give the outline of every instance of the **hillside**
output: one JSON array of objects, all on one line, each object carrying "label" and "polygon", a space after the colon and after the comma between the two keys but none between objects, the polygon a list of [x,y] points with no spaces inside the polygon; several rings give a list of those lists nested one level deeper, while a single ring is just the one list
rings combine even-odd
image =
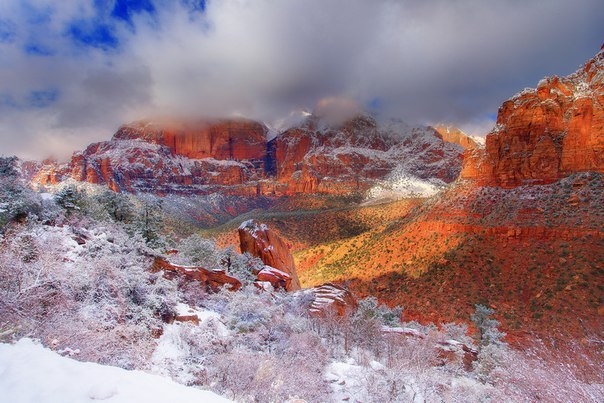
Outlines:
[{"label": "hillside", "polygon": [[302,283],[309,285],[330,281],[344,281],[362,295],[378,295],[379,299],[407,306],[406,317],[432,321],[446,321],[466,317],[476,302],[497,308],[505,329],[512,334],[556,335],[562,338],[601,334],[603,328],[604,302],[601,297],[604,286],[604,184],[601,146],[604,142],[602,88],[604,51],[580,69],[569,77],[543,79],[536,90],[528,89],[505,102],[499,112],[498,125],[487,137],[485,149],[473,147],[467,150],[460,181],[384,228],[378,225],[354,237],[326,242],[296,252]]}]

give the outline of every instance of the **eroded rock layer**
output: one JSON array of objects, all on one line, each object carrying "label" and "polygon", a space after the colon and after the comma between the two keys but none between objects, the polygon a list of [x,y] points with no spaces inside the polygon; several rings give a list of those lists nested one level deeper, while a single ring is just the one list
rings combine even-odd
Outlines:
[{"label": "eroded rock layer", "polygon": [[[278,276],[279,271],[284,273],[291,278],[284,280],[283,287],[288,291],[298,290],[301,288],[294,262],[290,249],[286,242],[266,225],[253,220],[248,220],[241,224],[238,231],[239,233],[241,253],[248,253],[261,259],[269,267],[259,273],[266,271],[265,275]],[[277,272],[269,270],[272,268],[277,269]],[[267,280],[259,277],[259,280],[263,281]]]},{"label": "eroded rock layer", "polygon": [[443,184],[456,180],[461,169],[462,148],[446,141],[433,129],[428,127],[417,128],[394,122],[380,125],[372,117],[360,115],[340,124],[330,126],[319,118],[311,115],[296,126],[284,131],[271,140],[267,140],[268,130],[264,124],[248,120],[199,121],[194,123],[141,121],[125,125],[117,131],[112,140],[92,144],[83,151],[74,154],[68,164],[47,163],[33,177],[33,183],[40,185],[56,184],[68,179],[97,184],[105,184],[115,191],[143,192],[161,195],[172,194],[199,195],[217,193],[239,196],[313,194],[347,194],[364,192],[390,176],[394,171],[423,180],[435,180]]},{"label": "eroded rock layer", "polygon": [[595,57],[573,74],[562,78],[555,76],[541,80],[536,89],[526,89],[504,103],[499,109],[496,128],[487,136],[485,149],[468,151],[461,177],[476,179],[481,185],[511,187],[526,184],[544,184],[551,183],[572,173],[585,171],[604,172],[604,51],[600,51]]}]

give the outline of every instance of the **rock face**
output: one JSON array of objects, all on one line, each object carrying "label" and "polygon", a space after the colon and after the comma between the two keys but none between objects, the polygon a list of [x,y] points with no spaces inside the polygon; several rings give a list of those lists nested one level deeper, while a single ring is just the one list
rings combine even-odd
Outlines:
[{"label": "rock face", "polygon": [[[256,273],[257,277],[256,285],[260,285],[263,283],[269,283],[274,290],[283,289],[288,290],[292,290],[292,277],[288,274],[282,271],[267,265],[265,265],[263,269]],[[259,288],[265,288],[260,286]]]},{"label": "rock face", "polygon": [[332,283],[327,283],[313,288],[308,291],[314,296],[310,306],[309,311],[312,315],[323,316],[333,314],[340,316],[346,316],[355,310],[358,305],[356,300],[353,295],[348,289]]},{"label": "rock face", "polygon": [[226,195],[247,196],[265,195],[276,196],[310,193],[339,194],[362,193],[384,180],[394,171],[422,179],[449,183],[457,178],[461,169],[462,148],[445,141],[434,129],[426,127],[416,128],[395,121],[380,125],[372,117],[360,115],[333,126],[316,116],[311,116],[267,142],[268,130],[264,124],[247,120],[223,120],[191,123],[142,121],[122,126],[110,141],[92,144],[84,151],[74,154],[68,164],[47,163],[33,176],[32,183],[42,185],[55,184],[67,179],[106,185],[115,191],[146,192],[162,195],[170,194],[205,195],[219,192]]},{"label": "rock face", "polygon": [[480,184],[490,186],[514,187],[524,184],[545,184],[553,182],[572,173],[584,171],[604,172],[604,51],[600,51],[596,56],[575,73],[563,78],[553,77],[541,80],[536,89],[526,89],[503,104],[498,111],[497,125],[487,137],[485,150],[468,152],[461,176],[477,180]]},{"label": "rock face", "polygon": [[453,126],[445,125],[436,125],[435,129],[442,137],[444,141],[460,145],[464,150],[470,150],[478,147],[477,142],[458,128]]},{"label": "rock face", "polygon": [[[248,220],[241,224],[238,231],[239,233],[241,253],[249,253],[253,256],[259,257],[266,265],[286,274],[290,279],[283,278],[283,286],[288,291],[299,290],[301,287],[296,271],[293,257],[287,244],[274,232],[265,225],[253,220]],[[270,274],[274,277],[278,278],[279,276],[272,272],[264,274]]]},{"label": "rock face", "polygon": [[209,270],[202,267],[192,266],[183,266],[172,264],[162,257],[158,256],[154,258],[153,266],[150,268],[151,272],[164,271],[164,275],[171,277],[178,275],[183,276],[189,280],[193,280],[198,281],[216,291],[221,289],[225,285],[229,285],[231,291],[235,291],[242,287],[241,282],[237,279],[226,274],[225,270]]},{"label": "rock face", "polygon": [[422,179],[437,179],[447,183],[457,179],[462,158],[462,150],[454,145],[447,142],[432,128],[414,128],[399,122],[389,122],[380,126],[372,117],[360,115],[336,127],[326,126],[318,117],[311,117],[298,127],[287,130],[269,143],[268,159],[275,162],[270,166],[271,171],[276,177],[276,185],[272,191],[277,194],[316,193],[348,193],[352,191],[365,191],[397,169]]},{"label": "rock face", "polygon": [[234,120],[204,121],[193,123],[175,122],[159,124],[147,121],[136,122],[122,127],[115,133],[114,140],[142,140],[168,147],[176,155],[182,156],[192,159],[213,158],[219,160],[246,160],[258,162],[263,162],[266,155],[266,141],[267,127],[252,120]]}]

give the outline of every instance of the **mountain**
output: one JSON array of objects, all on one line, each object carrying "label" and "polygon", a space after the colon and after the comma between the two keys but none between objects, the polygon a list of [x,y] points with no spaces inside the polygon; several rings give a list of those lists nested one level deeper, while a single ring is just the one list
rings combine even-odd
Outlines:
[{"label": "mountain", "polygon": [[363,229],[353,235],[321,241],[297,250],[295,257],[302,285],[314,285],[328,281],[347,282],[358,295],[376,295],[380,300],[404,306],[406,319],[442,322],[466,319],[477,302],[499,310],[499,318],[511,339],[534,332],[543,337],[578,338],[601,334],[604,309],[601,293],[604,282],[604,171],[603,158],[604,130],[602,124],[603,108],[604,52],[601,52],[569,77],[543,79],[535,89],[527,89],[505,102],[500,109],[495,129],[487,136],[485,148],[467,148],[460,180],[426,201],[405,208],[399,203],[380,206],[379,214],[365,207],[354,211]]},{"label": "mountain", "polygon": [[575,172],[604,172],[604,51],[600,51],[596,56],[574,73],[566,77],[551,77],[541,80],[536,88],[526,89],[503,103],[498,112],[497,124],[486,140],[486,149],[469,153],[462,172],[462,177],[476,180],[483,185],[509,187],[525,184],[543,184],[552,183]]},{"label": "mountain", "polygon": [[475,138],[473,138],[465,133],[457,127],[449,125],[439,124],[434,127],[437,132],[441,135],[446,142],[457,144],[461,146],[465,150],[474,149],[479,147],[479,145]]},{"label": "mountain", "polygon": [[[211,211],[219,211],[237,196],[252,200],[269,197],[262,210],[252,210],[256,204],[247,204],[212,226],[223,224],[206,232],[224,246],[235,244],[234,231],[246,219],[261,219],[291,244],[301,287],[312,287],[328,282],[347,283],[359,296],[376,295],[382,301],[405,306],[407,319],[434,321],[466,320],[477,303],[497,308],[505,330],[514,337],[523,332],[561,332],[578,338],[601,331],[604,242],[603,104],[604,55],[602,51],[572,75],[542,79],[535,89],[526,89],[502,104],[496,124],[483,147],[453,127],[412,127],[396,121],[383,122],[362,114],[337,123],[316,115],[299,115],[294,125],[275,135],[265,124],[243,119],[189,122],[139,122],[122,126],[110,141],[93,144],[64,165],[46,164],[34,176],[34,182],[43,185],[69,180],[105,184],[117,191],[188,197],[219,193],[226,200]],[[406,200],[388,202],[394,194],[408,196]]]},{"label": "mountain", "polygon": [[75,154],[67,164],[46,164],[33,176],[33,182],[39,185],[55,184],[69,179],[97,184],[105,184],[113,190],[137,193],[200,195],[215,193],[239,196],[313,194],[339,194],[363,193],[396,171],[424,180],[445,184],[456,180],[461,169],[462,148],[446,141],[431,127],[411,127],[399,122],[380,124],[370,116],[359,115],[339,124],[327,124],[325,119],[310,115],[297,125],[288,129],[269,140],[269,130],[266,125],[251,120],[237,119],[207,121],[140,121],[122,126],[109,141],[92,144],[83,151]]}]

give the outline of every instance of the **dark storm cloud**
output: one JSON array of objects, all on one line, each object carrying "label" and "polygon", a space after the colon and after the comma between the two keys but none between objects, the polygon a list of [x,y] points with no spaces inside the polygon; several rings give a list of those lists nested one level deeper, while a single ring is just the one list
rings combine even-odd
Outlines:
[{"label": "dark storm cloud", "polygon": [[0,129],[3,154],[17,154],[26,157],[41,157],[50,152],[62,154],[109,137],[121,122],[161,114],[208,116],[239,114],[269,120],[284,116],[295,108],[312,109],[320,99],[328,97],[348,98],[385,116],[401,117],[412,123],[451,122],[485,134],[500,103],[526,86],[534,86],[543,75],[567,75],[594,54],[604,38],[604,3],[597,0],[472,1],[318,0],[254,0],[99,2],[80,0],[53,1],[49,0],[7,0],[0,5]]}]

